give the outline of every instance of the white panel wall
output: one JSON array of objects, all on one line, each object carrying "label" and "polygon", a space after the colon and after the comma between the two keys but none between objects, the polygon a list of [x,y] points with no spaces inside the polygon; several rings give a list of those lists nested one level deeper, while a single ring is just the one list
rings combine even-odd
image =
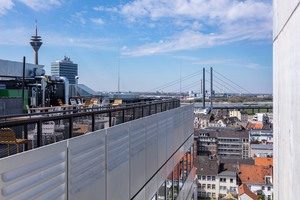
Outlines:
[{"label": "white panel wall", "polygon": [[107,129],[107,199],[120,199],[122,196],[122,199],[129,199],[129,184],[130,186],[129,177],[129,123],[127,123],[116,126]]},{"label": "white panel wall", "polygon": [[138,192],[142,185],[144,185],[146,181],[146,170],[145,172],[146,166],[146,122],[145,118],[142,118],[131,122],[130,129],[130,198]]},{"label": "white panel wall", "polygon": [[165,162],[167,159],[167,139],[167,129],[166,116],[165,112],[158,114],[158,117],[158,153],[158,166],[162,166]]},{"label": "white panel wall", "polygon": [[81,200],[87,197],[91,199],[106,200],[106,183],[105,179],[106,175],[105,171],[106,165],[105,150],[105,140],[106,130],[100,130],[86,135],[73,138],[68,141],[68,165],[68,176],[69,190],[68,188],[69,199],[76,200]]},{"label": "white panel wall", "polygon": [[146,180],[149,180],[157,170],[158,168],[158,157],[157,130],[157,115],[151,115],[153,116],[146,117],[146,127],[147,131],[146,136]]},{"label": "white panel wall", "polygon": [[1,188],[0,199],[48,199],[70,199],[74,200],[89,199],[104,199],[108,200],[117,199],[150,199],[156,192],[159,187],[165,180],[174,167],[184,155],[186,151],[193,143],[193,136],[189,137],[193,132],[193,119],[189,112],[193,113],[193,105],[189,105],[130,122],[121,124],[104,130],[99,130],[95,132],[49,145],[12,156],[6,158],[0,159],[0,186]]},{"label": "white panel wall", "polygon": [[29,151],[14,155],[0,160],[0,189],[1,187],[0,199],[4,200],[8,199],[13,200],[42,199],[48,200],[49,199],[67,199],[67,141],[63,141],[55,144],[42,147],[37,150]]},{"label": "white panel wall", "polygon": [[274,26],[273,59],[273,72],[274,118],[274,199],[278,200],[285,199],[298,199],[300,195],[299,184],[300,186],[300,175],[299,171],[300,161],[300,137],[299,133],[300,127],[300,119],[299,115],[300,109],[300,53],[300,0],[274,0]]}]

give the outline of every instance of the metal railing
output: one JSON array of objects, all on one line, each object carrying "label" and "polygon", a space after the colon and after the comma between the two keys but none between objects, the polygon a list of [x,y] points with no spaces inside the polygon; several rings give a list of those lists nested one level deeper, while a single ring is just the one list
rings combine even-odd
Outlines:
[{"label": "metal railing", "polygon": [[[39,147],[45,145],[45,137],[43,137],[43,125],[50,121],[54,121],[56,126],[64,127],[59,130],[62,132],[62,137],[64,140],[81,134],[76,133],[75,125],[83,125],[89,130],[85,132],[91,132],[123,123],[129,121],[155,114],[179,107],[181,102],[177,99],[170,99],[172,100],[167,100],[129,104],[122,104],[117,106],[95,107],[49,112],[16,115],[2,116],[0,118],[0,128],[12,128],[16,133],[16,137],[19,138],[28,139],[28,132],[35,127],[36,135],[36,144],[33,144],[33,147]],[[0,144],[0,157],[4,157],[7,151],[4,144]],[[106,119],[104,123],[101,119]],[[27,149],[24,145],[23,150]],[[20,120],[11,120],[13,119],[22,119]],[[102,124],[106,123],[106,127]],[[49,143],[53,142],[49,140]]]}]

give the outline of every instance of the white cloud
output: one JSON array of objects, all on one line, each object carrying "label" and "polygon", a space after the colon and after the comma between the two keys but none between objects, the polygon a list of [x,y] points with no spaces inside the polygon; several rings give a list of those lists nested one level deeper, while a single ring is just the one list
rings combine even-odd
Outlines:
[{"label": "white cloud", "polygon": [[54,6],[58,6],[62,5],[63,1],[64,0],[17,0],[23,3],[32,9],[36,11],[42,10],[45,9],[50,9]]},{"label": "white cloud", "polygon": [[95,23],[98,24],[104,24],[104,21],[100,18],[91,18],[90,20]]},{"label": "white cloud", "polygon": [[103,6],[97,6],[99,7],[94,7],[92,8],[96,11],[104,11],[105,9],[105,7]]},{"label": "white cloud", "polygon": [[98,11],[103,11],[112,12],[116,12],[119,10],[115,7],[109,8],[107,8],[103,6],[99,6],[97,7],[93,7],[93,10]]},{"label": "white cloud", "polygon": [[8,12],[6,11],[12,9],[12,8],[14,5],[14,3],[10,0],[1,0],[0,3],[0,16],[3,15],[4,15]]},{"label": "white cloud", "polygon": [[256,0],[247,0],[243,1],[233,0],[162,0],[136,0],[122,6],[120,12],[132,21],[136,19],[141,18],[149,17],[153,20],[157,20],[161,18],[181,18],[199,20],[216,20],[229,22],[236,21],[242,19],[247,19],[251,18],[252,20],[264,18],[266,17],[271,18],[272,5],[272,1],[268,0],[264,1]]},{"label": "white cloud", "polygon": [[79,22],[83,24],[86,24],[86,21],[84,17],[83,16],[84,13],[85,15],[86,11],[82,11],[80,12],[76,12],[75,14],[71,15],[71,19],[67,21],[69,21],[71,23],[77,23]]},{"label": "white cloud", "polygon": [[[131,49],[124,53],[128,56],[139,56],[183,50],[189,50],[197,48],[202,48],[211,47],[217,45],[227,44],[238,41],[247,40],[263,40],[272,38],[272,0],[263,1],[259,0],[247,0],[243,1],[235,0],[161,0],[136,0],[122,6],[119,11],[129,21],[135,23],[140,22],[144,24],[150,24],[152,21],[158,24],[166,19],[173,23],[172,34],[166,38],[162,38],[165,43],[150,43]],[[198,32],[204,30],[206,32]]]}]

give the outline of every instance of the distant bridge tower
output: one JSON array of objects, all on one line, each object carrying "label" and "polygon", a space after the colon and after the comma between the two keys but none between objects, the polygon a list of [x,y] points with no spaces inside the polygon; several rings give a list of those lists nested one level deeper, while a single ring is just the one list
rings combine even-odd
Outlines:
[{"label": "distant bridge tower", "polygon": [[31,39],[30,45],[31,45],[34,51],[34,64],[38,64],[38,51],[42,44],[41,40],[42,42],[41,36],[38,36],[37,33],[37,19],[35,22],[35,36],[32,36]]}]

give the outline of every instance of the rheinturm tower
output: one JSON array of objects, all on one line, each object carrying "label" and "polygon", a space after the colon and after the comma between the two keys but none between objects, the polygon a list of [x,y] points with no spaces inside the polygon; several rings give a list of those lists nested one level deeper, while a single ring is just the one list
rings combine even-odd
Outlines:
[{"label": "rheinturm tower", "polygon": [[34,64],[38,64],[38,51],[42,44],[41,40],[42,42],[41,36],[38,36],[37,33],[37,19],[35,22],[35,36],[32,36],[31,39],[30,45],[31,45],[34,51]]}]

